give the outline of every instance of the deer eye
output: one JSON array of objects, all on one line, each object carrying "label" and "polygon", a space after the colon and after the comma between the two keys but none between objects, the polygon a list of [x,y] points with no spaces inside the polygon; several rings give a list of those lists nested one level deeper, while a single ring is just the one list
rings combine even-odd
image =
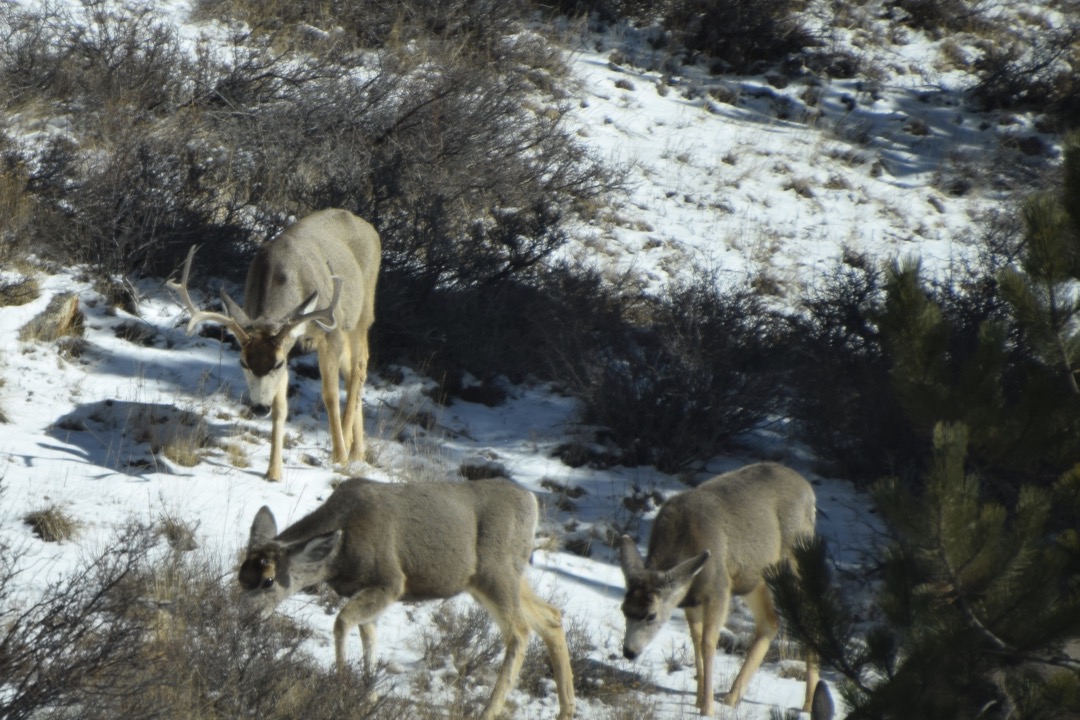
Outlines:
[{"label": "deer eye", "polygon": [[285,360],[283,359],[277,362],[273,367],[274,372],[275,371],[280,369],[284,366]]},{"label": "deer eye", "polygon": [[238,361],[242,369],[246,370],[250,370],[250,368],[247,362],[242,358]]},{"label": "deer eye", "polygon": [[262,580],[261,587],[264,589],[268,589],[272,587],[274,583],[274,577],[267,577]]},{"label": "deer eye", "polygon": [[655,622],[657,618],[657,613],[654,612],[649,614],[646,618],[646,621],[652,623],[650,622]]},{"label": "deer eye", "polygon": [[260,558],[260,562],[261,566],[265,567],[269,565],[270,563],[269,558],[265,557],[261,557],[263,558]]}]

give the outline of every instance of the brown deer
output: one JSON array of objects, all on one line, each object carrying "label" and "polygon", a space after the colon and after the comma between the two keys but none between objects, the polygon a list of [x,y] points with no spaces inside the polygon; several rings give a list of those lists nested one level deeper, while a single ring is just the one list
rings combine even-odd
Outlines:
[{"label": "brown deer", "polygon": [[[814,535],[816,503],[812,486],[796,472],[776,463],[759,463],[715,477],[662,503],[650,535],[647,560],[642,558],[633,539],[625,535],[620,540],[620,559],[627,586],[622,609],[626,622],[623,656],[633,661],[677,608],[684,608],[694,649],[697,678],[696,705],[702,715],[714,714],[713,662],[720,631],[726,621],[732,595],[743,596],[755,619],[756,632],[741,669],[723,701],[730,706],[738,705],[780,625],[763,573],[768,566],[792,558],[792,549],[798,538]],[[803,711],[810,712],[819,674],[815,659],[808,652],[806,696]]]},{"label": "brown deer", "polygon": [[[342,209],[317,211],[296,222],[259,248],[250,266],[245,283],[243,309],[222,289],[221,293],[226,313],[200,311],[193,304],[187,288],[195,246],[189,251],[179,283],[171,281],[167,285],[178,293],[191,316],[186,328],[189,335],[205,320],[220,323],[234,335],[241,346],[240,363],[247,382],[250,408],[258,416],[272,416],[271,452],[266,480],[279,481],[282,477],[282,452],[287,411],[288,357],[298,340],[317,350],[323,400],[328,414],[334,464],[364,459],[362,393],[367,374],[369,329],[374,320],[375,289],[381,258],[380,236],[369,223]],[[339,371],[347,384],[343,418],[340,410]],[[325,308],[314,310],[319,302],[329,302]]]},{"label": "brown deer", "polygon": [[395,602],[448,598],[467,591],[485,608],[499,626],[507,648],[494,688],[481,717],[486,720],[497,717],[517,679],[525,655],[530,630],[537,632],[548,649],[560,704],[559,720],[570,720],[574,710],[572,674],[560,611],[536,596],[524,576],[533,547],[538,511],[536,496],[502,479],[414,484],[388,484],[355,478],[341,484],[322,506],[279,533],[272,512],[265,506],[258,511],[252,525],[246,557],[238,573],[246,598],[268,616],[276,605],[299,589],[322,581],[347,600],[333,627],[338,668],[346,665],[345,641],[351,626],[359,625],[365,670],[374,670],[375,622],[380,613]]}]

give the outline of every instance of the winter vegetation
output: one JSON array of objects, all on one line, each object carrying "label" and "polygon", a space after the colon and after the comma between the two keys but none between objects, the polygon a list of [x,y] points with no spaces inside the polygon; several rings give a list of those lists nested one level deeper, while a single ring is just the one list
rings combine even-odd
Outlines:
[{"label": "winter vegetation", "polygon": [[[817,535],[765,573],[784,627],[737,708],[718,707],[721,718],[788,718],[804,705],[802,649],[812,650],[843,718],[1065,718],[1080,715],[1080,11],[1077,0],[662,0],[445,0],[405,2],[278,0],[9,0],[0,2],[0,653],[0,718],[468,718],[480,715],[505,646],[482,608],[468,600],[393,607],[381,620],[378,663],[334,668],[331,627],[343,601],[320,582],[293,595],[267,620],[239,601],[238,569],[254,511],[267,504],[287,525],[317,507],[349,475],[405,484],[506,476],[540,499],[540,521],[529,578],[542,602],[561,609],[579,718],[695,717],[695,657],[679,610],[635,665],[622,657],[620,537],[643,548],[664,499],[760,459],[788,464],[810,479],[818,499]],[[270,443],[268,423],[246,409],[237,343],[214,322],[186,337],[189,313],[165,286],[199,245],[191,297],[213,315],[221,285],[235,298],[256,249],[296,219],[335,206],[369,221],[383,241],[363,415],[365,455],[334,465],[313,354],[290,359],[285,437]],[[534,639],[506,705],[507,717],[557,717],[558,695],[545,648]],[[712,681],[721,697],[735,678],[753,628],[745,607],[734,604]],[[263,481],[272,443],[284,457],[281,483]]]}]

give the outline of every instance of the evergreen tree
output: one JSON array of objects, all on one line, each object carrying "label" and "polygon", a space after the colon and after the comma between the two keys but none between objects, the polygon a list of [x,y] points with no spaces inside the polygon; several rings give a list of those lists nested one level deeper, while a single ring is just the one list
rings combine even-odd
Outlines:
[{"label": "evergreen tree", "polygon": [[928,289],[917,261],[895,262],[885,273],[885,302],[873,316],[889,360],[892,389],[913,430],[927,438],[937,421],[961,422],[968,428],[970,460],[1003,497],[1014,496],[1018,478],[1044,484],[1080,460],[1080,387],[1076,375],[1080,366],[1080,133],[1066,141],[1062,191],[1030,197],[1023,206],[1023,238],[1018,264],[998,273],[996,286],[981,288],[981,292],[1000,292],[1002,310],[973,319],[946,311],[946,300],[957,295],[954,287]]},{"label": "evergreen tree", "polygon": [[974,335],[974,347],[959,347],[956,332],[938,304],[929,295],[920,274],[920,264],[916,261],[894,262],[886,271],[884,307],[875,316],[891,365],[893,391],[917,433],[928,437],[935,424],[941,421],[963,422],[974,430],[977,446],[1000,447],[1000,429],[1005,423],[1006,408],[1003,387],[1003,376],[1007,366],[1006,334],[1003,324],[995,320],[985,320]]},{"label": "evergreen tree", "polygon": [[796,569],[781,565],[767,579],[789,628],[843,678],[840,690],[852,708],[851,719],[1061,718],[1080,709],[1080,660],[1063,653],[1068,640],[1080,638],[1080,545],[1075,527],[1055,531],[1055,511],[1075,520],[1080,509],[1080,467],[1063,476],[1052,488],[1023,487],[1013,512],[982,497],[980,479],[966,471],[968,432],[960,423],[935,426],[933,458],[921,491],[893,479],[877,485],[874,496],[894,531],[894,542],[882,553],[880,589],[876,599],[881,620],[870,628],[861,628],[828,571],[827,549],[820,538],[799,547]]},{"label": "evergreen tree", "polygon": [[[892,479],[878,485],[874,495],[894,531],[895,541],[884,551],[878,604],[881,620],[868,630],[858,626],[839,589],[831,582],[825,544],[818,538],[798,548],[797,571],[781,565],[767,579],[791,631],[845,678],[840,689],[852,710],[852,719],[1063,718],[1080,711],[1080,661],[1063,653],[1066,642],[1080,638],[1080,546],[1074,524],[1080,509],[1080,467],[1066,474],[1051,488],[1022,487],[1014,511],[982,497],[980,479],[965,469],[968,432],[961,424],[940,424],[935,428],[933,457],[920,492]],[[1069,528],[1055,530],[1058,521],[1068,518]]]},{"label": "evergreen tree", "polygon": [[1065,142],[1063,189],[1061,195],[1045,193],[1029,197],[1023,207],[1025,232],[1024,255],[1020,266],[1006,269],[999,278],[1003,293],[1014,309],[1017,321],[1040,358],[1048,365],[1059,369],[1065,386],[1075,395],[1080,395],[1076,374],[1080,360],[1080,334],[1076,325],[1080,315],[1080,295],[1076,290],[1076,283],[1080,278],[1080,134],[1073,134]]}]

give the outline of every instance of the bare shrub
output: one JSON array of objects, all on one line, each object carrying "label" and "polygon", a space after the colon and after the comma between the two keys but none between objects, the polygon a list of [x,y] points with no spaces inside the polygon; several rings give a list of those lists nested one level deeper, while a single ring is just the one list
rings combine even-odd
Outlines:
[{"label": "bare shrub", "polygon": [[[557,102],[537,103],[532,92],[554,92],[554,78],[564,70],[560,53],[524,25],[521,6],[489,0],[459,0],[392,7],[377,3],[341,4],[325,15],[326,4],[300,3],[280,17],[271,8],[260,28],[188,57],[152,12],[85,0],[80,8],[47,4],[35,10],[7,9],[8,36],[0,38],[0,74],[15,77],[19,103],[34,99],[60,114],[68,102],[89,108],[76,116],[72,133],[26,155],[26,164],[36,169],[27,181],[39,213],[35,236],[60,258],[91,263],[110,274],[138,271],[165,274],[176,265],[185,247],[198,240],[220,252],[249,250],[255,241],[280,229],[290,217],[314,208],[343,206],[373,220],[388,242],[386,266],[401,266],[433,283],[480,281],[530,269],[565,241],[561,225],[578,204],[614,187],[615,179],[582,151]],[[332,21],[350,32],[317,32],[300,48],[291,21],[315,27]],[[221,13],[262,14],[261,4],[223,3]]]},{"label": "bare shrub", "polygon": [[125,668],[119,686],[144,687],[143,693],[126,697],[119,703],[99,703],[88,717],[162,718],[162,708],[169,708],[164,717],[227,718],[253,716],[277,719],[294,718],[370,717],[376,707],[369,698],[374,680],[347,675],[334,676],[300,649],[309,634],[280,615],[266,622],[243,608],[233,584],[231,573],[209,558],[189,554],[169,554],[156,561],[145,563],[131,579],[129,591],[142,599],[143,611],[134,616],[150,630],[140,649],[144,665]]},{"label": "bare shrub", "polygon": [[588,15],[603,23],[608,23],[622,19],[628,19],[643,24],[648,24],[658,18],[666,7],[668,3],[652,0],[556,0],[550,5],[562,13],[570,16]]},{"label": "bare shrub", "polygon": [[982,0],[888,0],[885,5],[889,12],[896,15],[900,21],[905,25],[939,35],[948,32],[959,32],[985,26],[986,22],[983,16],[990,4]]},{"label": "bare shrub", "polygon": [[378,679],[338,675],[321,667],[300,648],[308,636],[281,616],[268,623],[242,609],[234,589],[221,580],[228,575],[216,561],[190,553],[159,553],[154,550],[160,533],[154,528],[132,525],[120,532],[108,548],[72,574],[57,580],[29,603],[17,602],[12,592],[19,577],[18,553],[0,552],[0,615],[5,621],[0,636],[0,664],[7,690],[0,698],[0,716],[7,718],[131,718],[135,720],[202,718],[209,720],[254,716],[280,720],[288,718],[393,717],[380,703],[372,701],[371,690]]},{"label": "bare shrub", "polygon": [[792,370],[788,411],[798,425],[798,433],[832,469],[856,478],[875,479],[881,473],[895,470],[911,436],[890,388],[889,364],[872,314],[884,298],[883,277],[875,259],[848,250],[832,269],[806,295],[799,314],[792,317],[789,354]]},{"label": "bare shrub", "polygon": [[96,162],[88,162],[88,156],[66,140],[53,141],[39,158],[41,179],[36,198],[41,215],[33,233],[41,251],[60,261],[86,262],[110,276],[136,271],[169,274],[195,241],[208,243],[220,258],[227,258],[227,244],[242,237],[235,206],[228,205],[229,193],[218,191],[213,149],[196,138],[194,127],[180,120],[166,129],[153,124],[133,126],[120,115],[103,117],[101,130],[110,141],[109,152]]},{"label": "bare shrub", "polygon": [[1027,107],[1057,115],[1067,127],[1075,125],[1076,111],[1080,106],[1077,99],[1080,88],[1080,21],[1075,19],[1064,27],[1040,29],[1037,38],[1025,43],[1014,39],[993,38],[980,44],[980,54],[974,63],[974,73],[979,79],[970,92],[982,106],[989,109]]},{"label": "bare shrub", "polygon": [[673,286],[662,297],[646,299],[647,320],[636,327],[617,327],[579,378],[582,383],[574,388],[585,399],[585,422],[606,427],[624,453],[624,462],[631,464],[654,464],[665,470],[678,470],[693,460],[716,453],[733,435],[750,430],[780,407],[775,347],[779,326],[758,295],[746,289],[721,288],[715,275],[704,271],[686,283]]},{"label": "bare shrub", "polygon": [[21,234],[31,221],[33,205],[29,187],[30,171],[6,135],[0,135],[0,149],[3,153],[0,157],[0,244],[0,251],[5,255],[4,259],[11,259],[9,255],[14,248],[20,247],[19,239]]},{"label": "bare shrub", "polygon": [[[0,33],[0,77],[14,77],[9,105],[34,103],[45,113],[64,116],[77,106],[68,130],[41,146],[10,149],[15,195],[30,203],[34,219],[20,237],[50,261],[86,263],[113,282],[129,273],[170,274],[193,242],[223,274],[245,266],[244,256],[292,219],[315,208],[344,207],[373,222],[385,241],[379,317],[404,319],[376,325],[375,343],[389,358],[429,361],[450,387],[467,369],[486,383],[495,374],[546,374],[550,360],[534,351],[543,334],[567,335],[558,326],[558,304],[539,297],[550,286],[589,282],[549,278],[551,259],[567,241],[567,225],[621,187],[622,175],[588,154],[568,124],[558,80],[565,67],[561,53],[525,24],[531,5],[490,0],[442,0],[437,3],[203,3],[203,15],[244,20],[251,26],[186,56],[153,11],[85,0],[74,8],[60,2],[0,9],[8,34]],[[480,311],[476,323],[453,311],[449,328],[439,301],[458,302]],[[519,322],[529,305],[540,309],[532,325]],[[509,356],[510,371],[496,369],[499,355]],[[499,331],[490,334],[479,323],[486,319]],[[109,76],[101,79],[82,76],[83,70]]]},{"label": "bare shrub", "polygon": [[314,38],[334,37],[335,41],[347,42],[360,47],[408,53],[430,40],[451,41],[462,53],[489,60],[505,52],[507,38],[517,35],[532,8],[531,4],[522,0],[415,0],[387,4],[378,0],[333,0],[329,2],[274,0],[229,0],[223,1],[197,0],[196,16],[237,20],[247,23],[256,34],[276,36],[278,44],[302,45]]},{"label": "bare shrub", "polygon": [[0,279],[0,307],[16,306],[25,304],[34,301],[40,294],[40,284],[32,275],[22,275],[14,277]]},{"label": "bare shrub", "polygon": [[[636,672],[622,669],[614,664],[598,660],[592,657],[597,648],[587,625],[578,619],[564,617],[567,643],[573,672],[575,689],[578,696],[598,700],[608,706],[599,716],[605,718],[655,718],[657,703],[648,698],[648,694],[659,690],[648,678]],[[535,639],[530,644],[521,672],[519,686],[525,691],[537,697],[543,697],[553,692],[553,682],[542,643]]]},{"label": "bare shrub", "polygon": [[382,309],[378,328],[380,356],[385,360],[425,366],[426,373],[440,383],[439,399],[444,402],[461,394],[466,386],[461,379],[467,371],[486,385],[499,387],[499,377],[517,381],[531,376],[558,381],[576,388],[586,358],[593,356],[604,329],[622,326],[628,307],[621,303],[623,288],[605,282],[598,271],[562,264],[528,278],[511,277],[497,283],[430,289],[425,280],[392,271],[383,273],[377,304]]},{"label": "bare shrub", "polygon": [[804,5],[800,0],[671,0],[664,15],[663,24],[689,50],[702,53],[723,63],[726,70],[737,71],[749,70],[757,63],[779,60],[814,43],[809,31],[799,24],[796,11]]},{"label": "bare shrub", "polygon": [[[34,100],[46,99],[74,108],[121,106],[142,111],[167,111],[174,107],[181,88],[179,69],[186,62],[175,34],[148,5],[133,4],[120,6],[101,0],[81,0],[76,4],[46,1],[24,6],[5,4],[0,12],[0,72],[6,94],[4,101],[9,108]],[[79,122],[78,113],[72,119]]]},{"label": "bare shrub", "polygon": [[42,716],[46,711],[53,717],[73,716],[99,696],[121,695],[123,690],[113,686],[113,676],[128,667],[139,665],[141,626],[124,621],[134,601],[119,591],[148,550],[145,533],[130,529],[119,537],[115,546],[81,566],[75,573],[49,584],[40,595],[24,603],[17,601],[13,592],[20,581],[19,553],[5,546],[0,554],[0,617],[5,618],[0,635],[0,673],[5,679],[5,691],[0,697],[0,716],[16,720]]},{"label": "bare shrub", "polygon": [[490,671],[497,663],[503,652],[503,643],[488,613],[478,603],[469,603],[466,609],[460,610],[454,601],[444,601],[433,615],[434,625],[433,633],[425,633],[422,639],[424,660],[433,666],[442,666],[448,658],[452,661],[458,676],[465,679],[476,678]]}]

